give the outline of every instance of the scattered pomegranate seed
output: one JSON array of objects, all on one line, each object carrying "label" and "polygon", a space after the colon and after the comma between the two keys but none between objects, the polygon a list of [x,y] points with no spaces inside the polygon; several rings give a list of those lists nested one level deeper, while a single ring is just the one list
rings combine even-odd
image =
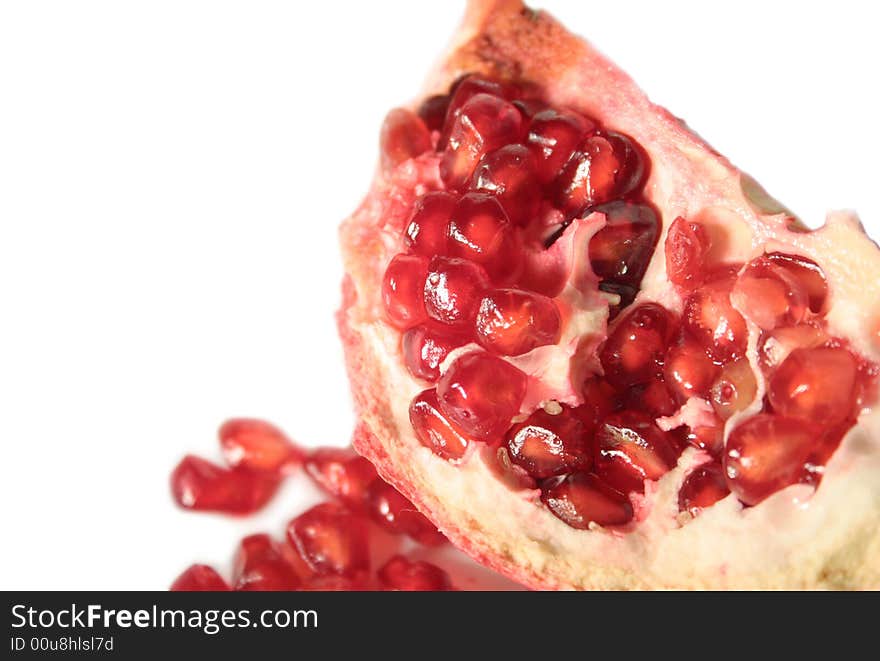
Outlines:
[{"label": "scattered pomegranate seed", "polygon": [[476,338],[479,344],[489,351],[498,355],[517,356],[528,352],[537,347],[555,344],[559,341],[561,332],[561,318],[558,308],[551,298],[530,292],[516,289],[502,289],[489,291],[481,301],[476,320]]},{"label": "scattered pomegranate seed", "polygon": [[423,294],[425,307],[429,316],[437,321],[445,324],[470,327],[473,323],[483,294],[489,287],[489,279],[483,267],[464,259],[437,256],[431,260]]},{"label": "scattered pomegranate seed", "polygon": [[285,591],[297,589],[301,583],[300,579],[283,557],[279,545],[266,534],[255,534],[244,538],[241,542],[235,556],[233,572],[235,590],[240,591]]},{"label": "scattered pomegranate seed", "polygon": [[399,254],[392,259],[385,272],[382,287],[382,297],[385,311],[389,320],[395,327],[404,330],[423,322],[427,318],[423,294],[428,273],[429,258],[418,255],[405,255]]},{"label": "scattered pomegranate seed", "polygon": [[805,478],[807,460],[821,442],[813,425],[807,422],[766,413],[761,413],[750,418],[734,429],[728,439],[723,464],[728,486],[745,505],[756,505],[770,495]]},{"label": "scattered pomegranate seed", "polygon": [[684,336],[678,345],[671,347],[665,358],[664,373],[666,383],[681,403],[692,397],[705,397],[719,374],[720,369],[707,354],[703,347],[691,338]]},{"label": "scattered pomegranate seed", "polygon": [[405,534],[425,545],[436,546],[445,543],[446,539],[432,523],[416,509],[412,502],[393,487],[377,477],[369,487],[366,497],[368,505],[368,511],[375,522],[390,533],[395,534]]},{"label": "scattered pomegranate seed", "polygon": [[219,429],[218,435],[225,460],[230,466],[270,472],[293,468],[301,465],[305,457],[305,452],[294,444],[282,431],[269,423],[257,419],[237,418],[226,421]]},{"label": "scattered pomegranate seed", "polygon": [[594,122],[574,112],[545,109],[535,113],[531,120],[527,140],[527,145],[535,156],[537,165],[535,174],[542,184],[547,184],[556,178],[563,166],[586,135],[593,132],[596,127]]},{"label": "scattered pomegranate seed", "polygon": [[715,462],[700,467],[690,473],[683,483],[679,493],[679,511],[686,511],[695,516],[703,509],[710,507],[730,493],[721,466]]},{"label": "scattered pomegranate seed", "polygon": [[355,508],[362,507],[364,502],[368,485],[377,477],[376,470],[370,462],[350,448],[320,448],[313,451],[307,458],[304,465],[308,475],[327,493],[341,499],[347,504]]},{"label": "scattered pomegranate seed", "polygon": [[829,426],[842,422],[854,413],[857,365],[853,355],[843,348],[822,347],[810,349],[794,349],[769,380],[768,399],[774,410],[781,415],[810,421],[816,424]]},{"label": "scattered pomegranate seed", "polygon": [[471,184],[472,188],[494,195],[500,203],[510,221],[519,226],[525,226],[536,218],[541,202],[541,190],[535,175],[535,164],[533,155],[526,146],[519,144],[509,144],[484,155],[475,169]]},{"label": "scattered pomegranate seed", "polygon": [[743,358],[724,364],[719,375],[713,384],[710,391],[710,400],[716,413],[722,420],[726,420],[736,413],[745,409],[754,401],[757,389],[757,384],[754,372],[747,359]]},{"label": "scattered pomegranate seed", "polygon": [[390,111],[385,117],[380,134],[380,150],[383,170],[388,172],[405,161],[418,156],[432,149],[431,137],[428,129],[420,117],[407,109],[397,108]]},{"label": "scattered pomegranate seed", "polygon": [[416,436],[422,445],[429,448],[440,457],[450,460],[458,460],[463,457],[468,446],[468,442],[460,431],[441,413],[435,389],[429,389],[424,391],[415,397],[410,405],[409,416]]},{"label": "scattered pomegranate seed", "polygon": [[466,344],[470,341],[468,335],[449,326],[445,326],[435,322],[428,322],[405,332],[402,337],[402,347],[404,363],[411,374],[416,377],[431,382],[436,382],[440,375],[440,365],[452,350]]},{"label": "scattered pomegranate seed", "polygon": [[695,223],[690,223],[685,219],[679,216],[669,227],[665,244],[666,271],[670,281],[682,287],[691,288],[698,286],[702,280],[704,271],[704,256],[710,247],[708,235],[702,225]]},{"label": "scattered pomegranate seed", "polygon": [[683,322],[686,328],[717,361],[726,362],[740,357],[745,353],[748,337],[746,324],[740,313],[735,310],[731,304],[729,295],[734,280],[726,271],[705,284],[685,300]]},{"label": "scattered pomegranate seed", "polygon": [[290,541],[313,571],[318,574],[336,574],[352,577],[369,568],[369,556],[367,544],[367,534],[362,520],[342,506],[334,503],[326,503],[316,506],[292,520],[288,526],[287,533]]},{"label": "scattered pomegranate seed", "polygon": [[674,324],[672,316],[666,309],[655,303],[646,303],[629,312],[625,317],[619,320],[609,335],[599,355],[607,379],[613,386],[624,387],[647,382],[662,370],[662,363]]},{"label": "scattered pomegranate seed", "polygon": [[417,112],[419,116],[425,124],[428,129],[432,131],[440,131],[443,127],[450,102],[450,96],[445,94],[428,96],[420,105]]},{"label": "scattered pomegranate seed", "polygon": [[645,412],[631,410],[612,414],[601,423],[596,435],[597,450],[596,473],[608,484],[621,492],[642,491],[644,480],[657,480],[676,465],[678,452],[674,444],[666,433],[660,430]]},{"label": "scattered pomegranate seed", "polygon": [[455,257],[463,258],[482,266],[493,280],[499,283],[512,282],[519,274],[522,268],[521,258],[522,252],[521,239],[515,227],[511,225],[506,213],[496,197],[485,193],[472,192],[464,195],[459,201],[448,224],[447,231],[449,254]]},{"label": "scattered pomegranate seed", "polygon": [[171,488],[173,496],[178,505],[187,509],[203,511],[213,511],[234,514],[246,514],[256,511],[266,504],[276,492],[280,479],[273,474],[253,471],[242,468],[225,469],[196,456],[188,455],[181,460],[171,475]]},{"label": "scattered pomegranate seed", "polygon": [[413,212],[404,232],[404,243],[408,251],[428,257],[446,254],[447,250],[447,226],[458,201],[456,196],[443,191],[434,191],[426,194],[417,199],[414,205]]},{"label": "scattered pomegranate seed", "polygon": [[586,529],[593,523],[603,526],[623,525],[633,518],[633,510],[628,498],[602,481],[597,476],[587,473],[575,473],[564,477],[551,478],[541,485],[541,499],[552,513],[573,528]]},{"label": "scattered pomegranate seed", "polygon": [[593,236],[589,245],[589,257],[594,272],[604,281],[609,281],[615,284],[633,287],[639,284],[651,258],[659,236],[660,223],[656,212],[649,206],[618,201],[599,206],[594,211],[605,214],[607,224]]},{"label": "scattered pomegranate seed", "polygon": [[382,586],[387,589],[406,591],[447,591],[452,589],[451,580],[446,572],[432,564],[422,561],[411,561],[401,555],[395,555],[379,569],[378,574]]},{"label": "scattered pomegranate seed", "polygon": [[229,591],[231,589],[224,579],[210,566],[199,564],[194,564],[188,568],[177,577],[170,587],[170,591]]},{"label": "scattered pomegranate seed", "polygon": [[592,466],[592,449],[584,422],[570,408],[564,407],[558,415],[552,415],[543,409],[539,409],[533,413],[524,421],[515,425],[507,432],[506,443],[510,459],[515,464],[523,468],[533,477],[540,479],[578,471],[588,471]]}]

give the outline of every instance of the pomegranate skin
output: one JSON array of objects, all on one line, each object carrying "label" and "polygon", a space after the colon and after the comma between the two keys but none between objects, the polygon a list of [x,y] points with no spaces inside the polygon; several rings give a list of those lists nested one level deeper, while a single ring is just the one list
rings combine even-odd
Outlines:
[{"label": "pomegranate skin", "polygon": [[[338,320],[360,423],[353,440],[356,448],[457,546],[484,564],[534,589],[880,588],[880,422],[869,405],[830,461],[818,490],[799,483],[748,509],[729,497],[685,524],[678,523],[678,483],[706,456],[686,449],[677,466],[658,482],[656,492],[646,493],[647,507],[636,506],[632,532],[573,530],[528,498],[494,480],[477,452],[461,465],[451,465],[422,446],[407,427],[408,402],[423,389],[389,358],[398,348],[399,336],[375,316],[377,283],[394,253],[381,229],[388,191],[407,190],[405,181],[388,181],[380,174],[368,203],[344,223],[341,238],[347,273]],[[730,232],[725,263],[747,263],[757,255],[752,240],[758,234],[776,250],[811,260],[821,267],[828,279],[828,323],[864,355],[877,361],[876,328],[880,290],[880,253],[851,216],[836,215],[817,232],[794,231],[792,221],[760,201],[761,190],[667,112],[651,104],[628,77],[585,42],[567,32],[547,14],[528,10],[517,0],[472,1],[452,49],[427,85],[426,94],[440,93],[464,70],[503,78],[512,71],[543,88],[553,105],[570,107],[634,138],[652,161],[645,194],[663,218],[659,245],[646,269],[640,297],[658,301],[668,290],[662,245],[668,224],[679,216]]]}]

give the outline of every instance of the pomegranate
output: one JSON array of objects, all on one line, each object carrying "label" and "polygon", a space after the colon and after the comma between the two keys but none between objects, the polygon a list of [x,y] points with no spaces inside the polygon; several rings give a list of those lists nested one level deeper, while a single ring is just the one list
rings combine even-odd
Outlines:
[{"label": "pomegranate", "polygon": [[[410,114],[390,116],[382,135],[393,136],[366,201],[341,227],[346,273],[339,322],[361,427],[354,446],[451,541],[473,557],[532,588],[880,588],[880,414],[876,410],[880,349],[880,252],[850,214],[830,214],[824,226],[811,232],[673,116],[652,104],[624,73],[545,13],[526,9],[519,0],[471,1],[462,30]],[[423,573],[400,561],[386,571],[388,582]]]}]

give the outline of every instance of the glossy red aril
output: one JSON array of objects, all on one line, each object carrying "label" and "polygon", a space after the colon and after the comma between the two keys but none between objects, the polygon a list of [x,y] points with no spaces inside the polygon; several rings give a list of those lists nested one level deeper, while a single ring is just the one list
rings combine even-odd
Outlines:
[{"label": "glossy red aril", "polygon": [[731,303],[739,309],[744,311],[751,320],[762,329],[769,330],[781,325],[796,324],[803,320],[809,306],[809,297],[806,288],[801,284],[793,273],[772,261],[763,257],[754,260],[747,265],[737,279],[730,296]]},{"label": "glossy red aril", "polygon": [[475,318],[479,304],[484,293],[489,288],[489,277],[481,266],[465,259],[442,257],[438,256],[431,260],[423,291],[424,303],[428,316],[441,323],[462,327],[471,327]]},{"label": "glossy red aril", "polygon": [[609,415],[617,406],[615,389],[606,381],[600,377],[591,376],[584,381],[581,390],[582,404],[576,409],[579,417],[589,426],[590,430],[594,430],[600,420]]},{"label": "glossy red aril", "polygon": [[378,571],[378,575],[381,585],[388,590],[413,591],[447,591],[453,588],[448,574],[437,566],[424,561],[412,561],[400,555],[395,555],[386,562]]},{"label": "glossy red aril", "polygon": [[385,272],[382,287],[382,298],[387,318],[396,327],[404,330],[423,322],[427,317],[424,300],[424,293],[429,263],[428,258],[420,255],[407,255],[399,254],[392,259]]},{"label": "glossy red aril", "polygon": [[177,577],[170,587],[170,591],[229,591],[231,588],[215,569],[209,566],[200,564],[194,564],[188,568]]},{"label": "glossy red aril", "polygon": [[783,416],[802,419],[820,425],[835,425],[854,415],[855,393],[858,366],[854,358],[845,348],[821,347],[819,348],[794,350],[777,369],[770,379],[768,390],[768,398],[773,410]]},{"label": "glossy red aril", "polygon": [[434,322],[429,322],[406,331],[403,335],[401,343],[405,365],[411,374],[416,377],[431,382],[436,382],[440,375],[440,365],[452,350],[466,344],[471,340],[467,333],[461,332],[451,327]]},{"label": "glossy red aril", "polygon": [[542,199],[539,183],[536,178],[534,157],[531,151],[523,144],[510,144],[483,155],[472,176],[471,188],[491,194],[499,201],[511,222],[524,227],[536,218]]},{"label": "glossy red aril", "polygon": [[679,407],[662,376],[658,375],[647,382],[630,387],[622,395],[617,398],[621,408],[644,410],[654,418],[670,416],[676,412]]},{"label": "glossy red aril", "polygon": [[548,108],[537,112],[531,119],[526,144],[535,156],[537,177],[542,184],[548,184],[556,177],[577,146],[587,134],[593,132],[596,127],[594,122],[577,113]]},{"label": "glossy red aril", "polygon": [[285,591],[298,589],[301,581],[292,568],[285,560],[278,544],[266,534],[254,534],[242,539],[234,559],[233,580],[235,591]]},{"label": "glossy red aril", "polygon": [[596,434],[597,458],[595,471],[601,478],[616,489],[625,493],[631,491],[642,491],[644,480],[657,480],[676,465],[678,452],[668,435],[656,426],[650,416],[640,411],[624,411],[610,415],[600,425]]},{"label": "glossy red aril", "polygon": [[510,103],[496,96],[480,93],[470,98],[461,108],[450,127],[445,151],[440,162],[440,176],[448,187],[455,189],[463,188],[469,181],[477,164],[484,154],[503,145],[518,142],[522,133],[522,118],[517,108]]},{"label": "glossy red aril", "polygon": [[390,111],[384,120],[380,134],[380,151],[383,171],[389,172],[404,161],[414,158],[432,149],[431,137],[428,129],[422,119],[410,110],[397,108]]},{"label": "glossy red aril", "polygon": [[791,273],[807,293],[809,309],[814,313],[819,313],[824,310],[828,292],[827,280],[823,271],[815,262],[803,257],[775,252],[765,256],[769,261]]},{"label": "glossy red aril", "polygon": [[[451,85],[449,94],[450,98],[448,104],[444,129],[447,134],[451,130],[465,103],[478,94],[484,94],[499,97],[505,97],[505,88],[501,83],[471,74],[460,78]],[[447,146],[442,140],[438,146],[441,150]],[[443,136],[448,139],[448,135]]]},{"label": "glossy red aril", "polygon": [[687,428],[687,433],[685,439],[689,445],[696,447],[710,453],[714,457],[720,456],[723,450],[723,428],[721,421],[717,420],[712,424],[701,425],[691,428]]},{"label": "glossy red aril", "polygon": [[523,372],[504,360],[481,351],[476,351],[462,355],[455,360],[438,382],[437,389],[438,401],[444,416],[468,435],[478,440],[490,440],[500,437],[510,425],[511,419],[518,413],[524,398],[527,384],[527,377]]},{"label": "glossy red aril", "polygon": [[436,191],[425,194],[416,200],[411,217],[404,231],[404,244],[408,251],[428,257],[445,254],[447,250],[447,226],[458,201],[457,197],[447,192],[441,191]]},{"label": "glossy red aril", "polygon": [[665,358],[664,369],[665,383],[682,404],[691,397],[704,397],[708,395],[710,389],[718,375],[720,369],[707,354],[704,348],[691,338],[686,336],[676,345],[671,347]]},{"label": "glossy red aril", "polygon": [[671,314],[663,307],[655,303],[647,303],[632,310],[617,322],[611,331],[599,355],[608,382],[617,387],[625,387],[649,381],[662,370],[662,362],[665,355],[674,321]]},{"label": "glossy red aril", "polygon": [[269,423],[261,420],[244,418],[237,418],[226,421],[219,429],[218,435],[225,460],[231,466],[270,472],[290,469],[299,466],[305,458],[305,452],[296,446],[281,430]]},{"label": "glossy red aril", "polygon": [[669,227],[665,243],[666,272],[669,280],[675,284],[685,288],[693,288],[701,283],[704,273],[704,257],[710,246],[709,237],[702,225],[695,223],[691,223],[679,216]]},{"label": "glossy red aril", "polygon": [[604,526],[622,525],[629,522],[633,517],[632,505],[627,497],[590,473],[574,473],[567,476],[550,478],[541,485],[541,499],[552,513],[571,527],[579,529],[587,529],[593,524]]},{"label": "glossy red aril", "polygon": [[479,192],[471,192],[462,197],[455,208],[447,228],[448,251],[450,255],[468,260],[482,266],[493,280],[498,283],[512,282],[522,269],[521,239],[516,229],[510,222],[505,211],[495,196]]},{"label": "glossy red aril", "polygon": [[524,421],[515,425],[507,432],[506,445],[510,459],[515,464],[523,468],[532,477],[541,479],[577,471],[589,470],[592,466],[592,438],[586,424],[569,408],[563,407],[558,414],[551,414],[543,409],[538,409]]},{"label": "glossy red aril", "polygon": [[757,383],[753,369],[745,357],[722,365],[720,373],[710,389],[710,400],[715,412],[722,420],[726,420],[736,413],[744,410],[754,401],[757,389]]},{"label": "glossy red aril", "polygon": [[651,258],[658,239],[660,228],[659,220],[654,210],[648,206],[626,202],[613,202],[597,207],[594,211],[605,215],[606,223],[591,239],[589,245],[589,257],[593,271],[603,280],[607,280],[619,285],[634,287],[639,284]]},{"label": "glossy red aril", "polygon": [[561,318],[558,308],[551,298],[539,294],[517,289],[499,289],[488,292],[481,302],[476,319],[476,341],[487,350],[498,355],[517,356],[528,352],[540,346],[555,344],[559,341],[561,330]]},{"label": "glossy red aril", "polygon": [[781,364],[791,352],[798,348],[809,349],[818,347],[828,344],[832,339],[822,327],[811,323],[802,323],[796,326],[782,327],[763,333],[758,346],[760,361],[763,368],[769,370]]},{"label": "glossy red aril", "polygon": [[726,445],[723,464],[729,489],[746,505],[755,505],[779,490],[803,480],[806,476],[806,463],[811,454],[818,448],[821,436],[817,434],[815,424],[767,413],[761,413],[746,420],[732,431]]},{"label": "glossy red aril", "polygon": [[377,477],[369,487],[366,496],[367,510],[374,521],[384,529],[393,534],[404,534],[427,546],[435,546],[445,543],[446,539],[430,521],[416,509],[412,502],[393,487]]},{"label": "glossy red aril", "polygon": [[729,272],[724,272],[703,285],[686,299],[684,306],[683,324],[692,336],[718,361],[726,362],[744,355],[748,338],[746,322],[730,302],[730,292],[733,285],[733,279]]},{"label": "glossy red aril", "polygon": [[354,576],[369,568],[369,553],[367,543],[367,533],[363,520],[345,508],[334,503],[325,503],[316,506],[292,520],[288,526],[287,534],[290,541],[313,571],[318,574],[337,574],[345,576]]},{"label": "glossy red aril", "polygon": [[703,509],[710,507],[730,493],[721,466],[715,462],[700,467],[691,472],[683,483],[679,493],[679,509],[684,512],[688,512],[695,517]]},{"label": "glossy red aril", "polygon": [[320,448],[313,451],[307,458],[304,465],[307,474],[327,493],[341,499],[351,506],[357,508],[364,504],[367,488],[377,476],[374,466],[366,459],[350,448]]},{"label": "glossy red aril", "polygon": [[203,511],[213,511],[239,515],[254,512],[267,503],[276,492],[280,480],[275,474],[252,471],[242,468],[225,469],[198,457],[187,455],[177,466],[171,475],[171,487],[173,496],[178,505],[187,509]]},{"label": "glossy red aril", "polygon": [[461,431],[451,423],[441,411],[437,397],[436,390],[430,389],[422,392],[413,399],[409,411],[409,418],[416,436],[420,443],[442,458],[450,460],[458,460],[463,457],[468,447],[468,442]]},{"label": "glossy red aril", "polygon": [[424,123],[427,128],[431,131],[438,131],[442,130],[450,103],[450,96],[446,94],[439,94],[427,97],[419,106],[417,113]]}]

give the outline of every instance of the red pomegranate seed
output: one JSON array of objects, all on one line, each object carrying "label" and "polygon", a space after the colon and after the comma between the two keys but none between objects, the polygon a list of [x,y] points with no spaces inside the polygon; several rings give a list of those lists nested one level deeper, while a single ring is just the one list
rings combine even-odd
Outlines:
[{"label": "red pomegranate seed", "polygon": [[776,328],[772,331],[763,333],[759,345],[759,354],[761,365],[765,370],[769,370],[781,364],[793,350],[800,348],[809,349],[828,344],[832,339],[822,327],[809,323],[802,323],[796,326]]},{"label": "red pomegranate seed", "polygon": [[605,213],[606,225],[593,236],[589,245],[589,255],[592,269],[601,279],[611,281],[616,284],[635,286],[639,284],[651,258],[659,236],[659,222],[657,214],[650,207],[626,202],[614,202],[595,208],[596,212]]},{"label": "red pomegranate seed", "polygon": [[423,293],[425,309],[430,317],[442,323],[462,327],[471,327],[475,319],[478,307],[484,292],[489,288],[489,277],[481,266],[465,259],[436,256],[429,265]]},{"label": "red pomegranate seed", "polygon": [[171,487],[173,496],[178,505],[185,508],[200,511],[213,511],[234,514],[246,514],[256,511],[266,504],[276,492],[280,479],[274,474],[252,471],[242,468],[226,469],[195,456],[189,455],[183,458],[173,472],[171,478]]},{"label": "red pomegranate seed", "polygon": [[615,408],[615,392],[611,385],[599,377],[591,377],[584,381],[581,391],[583,403],[575,409],[578,415],[588,427],[590,431],[594,430],[600,421],[609,415]]},{"label": "red pomegranate seed", "polygon": [[575,473],[564,477],[551,478],[541,485],[541,499],[552,513],[573,528],[586,529],[593,523],[603,526],[623,525],[633,518],[633,510],[629,499],[621,493],[605,483],[596,476],[588,473]]},{"label": "red pomegranate seed", "polygon": [[413,376],[431,382],[436,382],[440,375],[440,365],[451,351],[471,341],[467,334],[458,331],[452,327],[433,322],[429,322],[406,331],[402,337],[402,350],[406,367]]},{"label": "red pomegranate seed", "polygon": [[314,507],[292,520],[288,526],[287,533],[290,541],[313,571],[318,574],[336,574],[352,577],[369,568],[369,560],[366,529],[362,520],[345,508],[334,503],[325,503]]},{"label": "red pomegranate seed", "polygon": [[305,457],[304,451],[293,444],[283,432],[270,423],[256,419],[239,418],[226,421],[219,429],[218,435],[225,460],[230,466],[270,472],[293,468],[301,465]]},{"label": "red pomegranate seed", "polygon": [[418,156],[432,149],[432,145],[429,131],[425,124],[419,116],[409,110],[401,108],[397,108],[390,111],[386,116],[380,132],[380,151],[383,170],[387,172],[393,169],[405,161]]},{"label": "red pomegranate seed", "polygon": [[378,570],[378,576],[381,584],[385,589],[405,591],[447,591],[452,590],[451,581],[447,573],[435,565],[422,561],[411,561],[401,555],[395,555]]},{"label": "red pomegranate seed", "polygon": [[368,485],[378,476],[375,469],[367,459],[359,455],[352,448],[320,448],[313,451],[306,460],[304,466],[308,475],[327,493],[341,499],[351,506],[357,508],[363,506]]},{"label": "red pomegranate seed", "polygon": [[484,267],[491,278],[497,283],[510,283],[520,274],[522,267],[522,240],[516,228],[512,226],[504,210],[496,197],[487,193],[472,192],[463,196],[458,202],[447,227],[447,237],[449,254],[456,257],[467,259]]},{"label": "red pomegranate seed", "polygon": [[416,200],[411,218],[404,231],[404,243],[410,252],[430,257],[447,253],[447,226],[458,200],[456,196],[443,191],[436,191],[425,194]]},{"label": "red pomegranate seed", "polygon": [[301,582],[291,566],[286,562],[277,543],[265,534],[256,534],[243,538],[235,555],[233,572],[235,591],[287,591],[297,589]]},{"label": "red pomegranate seed", "polygon": [[703,347],[694,340],[686,336],[678,344],[670,348],[666,356],[664,367],[665,383],[682,404],[691,397],[706,397],[711,387],[719,374],[720,369],[707,354]]},{"label": "red pomegranate seed", "polygon": [[723,426],[719,420],[716,425],[698,426],[691,428],[687,428],[686,442],[690,445],[708,452],[714,457],[720,456],[723,450]]},{"label": "red pomegranate seed", "polygon": [[733,282],[729,273],[725,272],[712,279],[688,297],[684,306],[683,324],[693,337],[718,361],[725,362],[741,357],[745,352],[748,336],[746,323],[740,314],[732,307],[729,296]]},{"label": "red pomegranate seed", "polygon": [[814,313],[819,313],[824,309],[828,291],[827,281],[823,271],[816,263],[803,257],[796,256],[779,253],[766,254],[766,258],[776,265],[781,267],[793,274],[798,282],[803,286],[807,293],[809,301],[809,309]]},{"label": "red pomegranate seed", "polygon": [[657,303],[646,303],[633,310],[620,320],[611,332],[600,352],[600,360],[605,372],[605,377],[612,385],[620,388],[650,381],[660,371],[674,322],[672,315]]},{"label": "red pomegranate seed", "polygon": [[209,566],[200,564],[194,564],[188,568],[177,577],[170,587],[170,591],[229,591],[231,589],[224,579],[220,576],[216,570]]},{"label": "red pomegranate seed", "polygon": [[590,135],[582,142],[562,168],[555,181],[556,194],[555,198],[557,206],[569,217],[575,217],[591,207],[618,198],[626,197],[641,185],[644,175],[644,159],[630,139],[619,134],[609,133]]},{"label": "red pomegranate seed", "polygon": [[508,451],[511,461],[524,469],[533,477],[541,479],[578,471],[588,471],[592,466],[592,453],[591,440],[586,425],[571,409],[564,407],[559,414],[553,415],[539,408],[524,421],[515,425],[507,432],[506,441]]},{"label": "red pomegranate seed", "polygon": [[654,418],[669,416],[673,415],[679,408],[662,376],[658,375],[643,384],[639,384],[628,388],[620,399],[621,408],[644,410]]},{"label": "red pomegranate seed", "polygon": [[421,444],[430,449],[439,456],[448,460],[458,460],[463,457],[468,446],[468,442],[460,431],[441,413],[435,389],[429,389],[424,391],[415,397],[410,405],[409,414],[410,420],[417,438]]},{"label": "red pomegranate seed", "polygon": [[754,372],[747,359],[742,358],[724,365],[710,390],[710,400],[717,415],[723,420],[727,420],[733,415],[745,409],[754,401],[757,389],[757,384]]},{"label": "red pomegranate seed", "polygon": [[679,511],[685,511],[695,516],[703,509],[710,507],[728,495],[730,491],[726,483],[721,466],[715,462],[698,468],[689,474],[682,485],[679,494]]},{"label": "red pomegranate seed", "polygon": [[771,330],[781,325],[796,324],[803,320],[809,306],[809,297],[806,289],[790,271],[766,258],[758,258],[749,263],[737,279],[730,296],[730,301],[740,309],[746,310],[751,320],[762,329]]},{"label": "red pomegranate seed", "polygon": [[422,514],[417,510],[413,503],[393,487],[377,477],[369,487],[366,498],[370,516],[380,527],[393,534],[404,534],[425,545],[436,546],[445,543],[446,539],[432,523]]},{"label": "red pomegranate seed", "polygon": [[462,77],[455,81],[451,87],[449,93],[450,99],[447,111],[447,129],[451,128],[454,121],[459,115],[465,103],[478,94],[486,94],[491,96],[506,97],[505,90],[501,83],[483,78],[477,75],[470,74]]},{"label": "red pomegranate seed", "polygon": [[796,483],[805,478],[805,464],[812,453],[816,450],[821,438],[816,432],[815,426],[807,422],[766,413],[761,413],[747,420],[733,430],[728,439],[723,462],[728,486],[745,505],[755,505],[780,489]]},{"label": "red pomegranate seed", "polygon": [[853,415],[856,401],[855,390],[857,378],[857,365],[853,355],[843,348],[820,347],[820,348],[794,350],[779,367],[770,379],[768,390],[768,398],[773,410],[783,416],[807,420],[820,425],[832,425],[842,422]]},{"label": "red pomegranate seed", "polygon": [[575,149],[588,133],[592,133],[596,127],[593,121],[574,112],[551,109],[544,109],[533,115],[530,123],[527,140],[527,145],[533,153],[537,162],[536,175],[541,183],[548,184],[558,175],[564,164],[568,161]]},{"label": "red pomegranate seed", "polygon": [[420,105],[417,112],[419,116],[425,124],[428,129],[432,131],[440,131],[443,127],[450,102],[450,96],[445,94],[428,96]]},{"label": "red pomegranate seed", "polygon": [[476,338],[479,344],[489,351],[498,355],[517,356],[528,352],[539,346],[551,345],[559,342],[561,331],[561,318],[558,308],[552,299],[542,295],[518,289],[499,289],[488,292],[481,302],[476,319]]},{"label": "red pomegranate seed", "polygon": [[596,435],[597,455],[596,472],[603,480],[616,489],[625,493],[633,490],[642,491],[644,480],[657,480],[676,465],[678,453],[674,444],[666,433],[660,430],[649,416],[641,411],[623,411],[611,415],[601,423]]},{"label": "red pomegranate seed", "polygon": [[465,354],[456,359],[441,378],[437,386],[438,401],[445,417],[471,437],[485,441],[499,438],[508,428],[514,415],[518,413],[526,392],[527,378],[523,372],[504,360],[483,352],[478,351]]},{"label": "red pomegranate seed", "polygon": [[484,155],[475,169],[471,184],[472,188],[494,195],[502,206],[511,222],[520,226],[526,226],[537,217],[541,201],[541,190],[536,178],[534,158],[528,148],[520,144],[509,144]]},{"label": "red pomegranate seed", "polygon": [[382,297],[387,317],[395,327],[404,330],[422,322],[427,318],[423,296],[428,270],[429,259],[423,256],[399,254],[392,259],[384,274],[382,289]]},{"label": "red pomegranate seed", "polygon": [[355,591],[364,591],[368,589],[365,572],[354,578],[337,575],[319,575],[311,577],[300,589],[300,591],[342,591],[346,592]]},{"label": "red pomegranate seed", "polygon": [[695,223],[691,223],[679,216],[669,227],[665,243],[665,252],[667,276],[671,282],[682,287],[692,288],[698,286],[702,279],[704,271],[703,266],[704,256],[709,248],[709,237],[702,225]]},{"label": "red pomegranate seed", "polygon": [[[463,188],[470,179],[477,164],[483,155],[506,144],[519,142],[522,130],[522,118],[517,108],[510,103],[496,96],[480,93],[470,98],[461,108],[449,129],[445,152],[440,162],[440,176],[448,187],[455,189]],[[450,111],[457,100],[454,96]]]}]

